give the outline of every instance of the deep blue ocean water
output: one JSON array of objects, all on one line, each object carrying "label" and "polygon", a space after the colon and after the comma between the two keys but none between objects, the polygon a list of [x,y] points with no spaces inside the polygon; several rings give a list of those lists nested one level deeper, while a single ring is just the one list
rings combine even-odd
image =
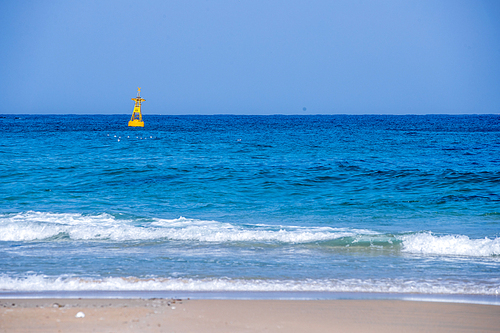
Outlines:
[{"label": "deep blue ocean water", "polygon": [[344,115],[292,116],[144,116],[145,128],[127,128],[129,115],[3,115],[0,121],[0,292],[113,290],[362,292],[489,295],[500,295],[500,115],[353,116]]}]

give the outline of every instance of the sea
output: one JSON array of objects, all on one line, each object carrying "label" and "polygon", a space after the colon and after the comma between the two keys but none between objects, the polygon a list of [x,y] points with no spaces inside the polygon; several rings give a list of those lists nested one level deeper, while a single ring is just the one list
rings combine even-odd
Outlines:
[{"label": "sea", "polygon": [[424,298],[500,304],[500,115],[144,115],[145,128],[127,127],[130,115],[20,115],[0,114],[0,297],[156,297],[171,296],[217,298]]}]

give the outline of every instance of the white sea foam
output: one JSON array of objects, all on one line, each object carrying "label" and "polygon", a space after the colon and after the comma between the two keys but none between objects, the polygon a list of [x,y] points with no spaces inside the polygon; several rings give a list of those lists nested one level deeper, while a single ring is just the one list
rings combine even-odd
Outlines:
[{"label": "white sea foam", "polygon": [[73,240],[105,240],[119,241],[164,239],[188,241],[215,242],[269,242],[302,243],[329,240],[371,232],[367,230],[356,230],[344,228],[314,227],[307,228],[301,227],[282,227],[258,225],[247,227],[238,226],[227,223],[181,218],[172,220],[164,219],[156,219],[147,224],[135,225],[130,220],[119,220],[108,214],[103,214],[91,216],[78,214],[63,214],[31,212],[0,216],[0,241],[21,241],[42,240],[62,234],[66,235]]},{"label": "white sea foam", "polygon": [[431,233],[427,232],[426,233],[422,233],[400,236],[400,238],[403,242],[403,251],[411,253],[424,254],[449,255],[470,256],[495,256],[500,255],[500,238],[496,238],[492,239],[488,238],[476,239],[471,239],[467,236],[461,235],[454,235],[436,236]]},{"label": "white sea foam", "polygon": [[213,278],[205,279],[153,278],[142,279],[133,277],[125,278],[114,277],[99,279],[67,278],[68,277],[51,278],[38,275],[34,275],[23,278],[14,278],[4,275],[0,275],[0,291],[49,291],[53,290],[64,291],[196,291],[213,292],[217,291],[264,292],[363,292],[398,293],[449,294],[492,295],[500,295],[500,286],[498,281],[477,283],[462,281],[424,280],[419,281],[396,279],[370,279],[366,280],[356,279],[346,279],[268,280],[244,279]]}]

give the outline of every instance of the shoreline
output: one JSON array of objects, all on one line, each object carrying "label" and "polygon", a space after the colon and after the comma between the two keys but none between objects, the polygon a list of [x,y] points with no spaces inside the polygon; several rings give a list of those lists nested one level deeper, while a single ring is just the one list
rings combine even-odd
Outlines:
[{"label": "shoreline", "polygon": [[286,292],[272,292],[266,291],[262,292],[254,291],[192,291],[178,290],[174,291],[140,290],[123,290],[115,291],[111,290],[59,291],[54,290],[52,291],[0,291],[0,302],[5,299],[122,299],[183,299],[216,300],[300,300],[306,301],[319,300],[392,300],[426,302],[477,304],[500,306],[500,295],[448,294],[399,293],[341,292],[292,291]]},{"label": "shoreline", "polygon": [[89,298],[85,299],[65,298],[11,299],[0,299],[0,332],[87,332],[91,331],[120,332],[194,332],[252,332],[256,331],[277,332],[386,332],[497,332],[500,325],[500,307],[492,305],[400,300],[359,300],[355,299],[331,300],[274,300],[268,299],[256,300],[216,299],[166,299],[162,298],[144,299]]}]

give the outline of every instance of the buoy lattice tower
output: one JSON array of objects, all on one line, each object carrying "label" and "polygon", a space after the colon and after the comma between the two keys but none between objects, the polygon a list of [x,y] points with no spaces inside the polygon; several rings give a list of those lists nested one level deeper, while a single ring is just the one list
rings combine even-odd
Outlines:
[{"label": "buoy lattice tower", "polygon": [[140,92],[141,88],[139,86],[138,88],[137,97],[135,98],[130,99],[136,102],[135,103],[135,104],[131,119],[128,123],[129,128],[130,127],[144,127],[144,123],[142,119],[141,107],[141,103],[146,100],[142,98],[141,99]]}]

